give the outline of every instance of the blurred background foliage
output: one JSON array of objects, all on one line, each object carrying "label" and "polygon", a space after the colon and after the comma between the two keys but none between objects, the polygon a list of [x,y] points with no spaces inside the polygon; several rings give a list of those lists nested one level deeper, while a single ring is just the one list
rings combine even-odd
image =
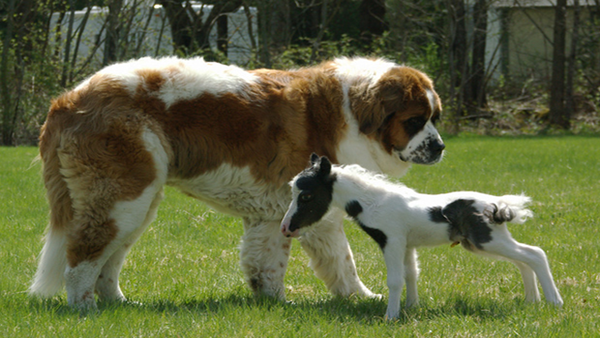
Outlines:
[{"label": "blurred background foliage", "polygon": [[445,114],[441,129],[447,133],[509,134],[594,133],[599,132],[600,77],[600,0],[443,0],[228,0],[203,2],[179,0],[0,0],[0,142],[4,145],[35,144],[51,99],[99,69],[114,62],[147,56],[156,57],[175,55],[183,57],[201,56],[207,59],[249,68],[291,68],[308,66],[339,56],[359,56],[382,57],[421,69],[431,76],[444,103]]}]

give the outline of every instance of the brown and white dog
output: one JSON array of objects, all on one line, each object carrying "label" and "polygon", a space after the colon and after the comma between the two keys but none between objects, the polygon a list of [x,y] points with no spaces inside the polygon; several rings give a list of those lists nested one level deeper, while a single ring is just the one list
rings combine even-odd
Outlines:
[{"label": "brown and white dog", "polygon": [[[405,174],[411,163],[432,164],[441,160],[444,145],[433,123],[440,116],[441,104],[430,79],[419,71],[381,59],[341,58],[310,68],[289,71],[261,70],[249,71],[200,59],[144,58],[110,66],[93,75],[74,89],[54,100],[40,136],[40,147],[45,185],[50,206],[50,220],[36,275],[30,291],[41,296],[52,296],[65,285],[69,304],[83,309],[96,307],[94,292],[103,300],[126,300],[119,286],[119,274],[127,253],[155,216],[165,184],[169,184],[223,212],[244,218],[244,234],[241,246],[241,266],[246,279],[255,293],[284,298],[284,277],[290,250],[290,240],[280,233],[279,225],[291,198],[287,182],[304,168],[311,153],[327,156],[335,163],[356,163],[368,169],[397,176]],[[334,295],[358,294],[373,296],[357,276],[352,254],[343,229],[341,214],[332,214],[301,236],[300,242],[311,259],[310,265]]]}]

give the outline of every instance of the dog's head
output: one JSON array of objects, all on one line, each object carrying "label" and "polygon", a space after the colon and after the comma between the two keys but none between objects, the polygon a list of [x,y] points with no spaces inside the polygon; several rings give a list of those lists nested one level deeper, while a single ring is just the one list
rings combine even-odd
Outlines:
[{"label": "dog's head", "polygon": [[440,117],[441,111],[441,103],[438,95],[434,90],[432,81],[423,73],[415,69],[409,67],[394,65],[377,78],[370,81],[362,81],[354,80],[348,91],[352,112],[357,121],[360,132],[380,144],[382,149],[397,160],[405,162],[421,164],[435,164],[441,160],[445,146],[435,126]]}]

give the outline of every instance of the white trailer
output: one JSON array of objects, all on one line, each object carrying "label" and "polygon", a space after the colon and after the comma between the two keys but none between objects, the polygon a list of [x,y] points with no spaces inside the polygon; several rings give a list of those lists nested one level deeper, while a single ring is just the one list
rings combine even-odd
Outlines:
[{"label": "white trailer", "polygon": [[[119,48],[123,58],[127,59],[148,56],[158,57],[172,55],[174,51],[170,25],[163,7],[151,1],[137,1],[137,6],[132,6],[131,1],[127,1],[123,12],[125,17],[120,24],[121,29],[130,32],[127,36],[121,38],[122,44]],[[70,48],[71,58],[77,51],[77,64],[81,64],[89,60],[94,65],[102,65],[105,46],[106,22],[109,11],[107,7],[94,7],[75,11],[72,27],[72,40]],[[248,28],[249,18],[242,7],[235,12],[226,14],[228,31],[227,38],[227,56],[231,64],[245,65],[251,60],[254,35],[250,36]],[[60,52],[64,57],[66,38],[71,19],[71,12],[66,12],[59,24],[61,17],[60,13],[54,13],[51,18],[52,36],[51,40],[61,44]],[[196,13],[202,13],[202,21],[206,20],[213,7],[199,2],[191,2],[191,6]],[[217,27],[215,23],[211,29],[209,39],[211,49],[217,50]],[[249,12],[253,35],[257,30],[256,7],[250,7]],[[83,25],[83,31],[78,45],[76,40]],[[128,11],[135,11],[135,15],[128,15]],[[61,36],[60,41],[56,40],[59,32]],[[87,12],[87,21],[82,25]]]}]

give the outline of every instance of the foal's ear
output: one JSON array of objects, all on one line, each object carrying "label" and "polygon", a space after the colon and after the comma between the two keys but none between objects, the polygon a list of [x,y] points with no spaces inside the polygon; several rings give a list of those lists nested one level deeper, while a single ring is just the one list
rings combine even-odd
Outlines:
[{"label": "foal's ear", "polygon": [[320,159],[318,155],[317,154],[313,152],[311,155],[310,159],[311,165],[313,165],[314,166],[319,160]]},{"label": "foal's ear", "polygon": [[319,174],[324,176],[328,176],[331,172],[331,166],[332,166],[330,161],[326,156],[322,156],[324,157],[321,157],[321,161],[319,169]]}]

